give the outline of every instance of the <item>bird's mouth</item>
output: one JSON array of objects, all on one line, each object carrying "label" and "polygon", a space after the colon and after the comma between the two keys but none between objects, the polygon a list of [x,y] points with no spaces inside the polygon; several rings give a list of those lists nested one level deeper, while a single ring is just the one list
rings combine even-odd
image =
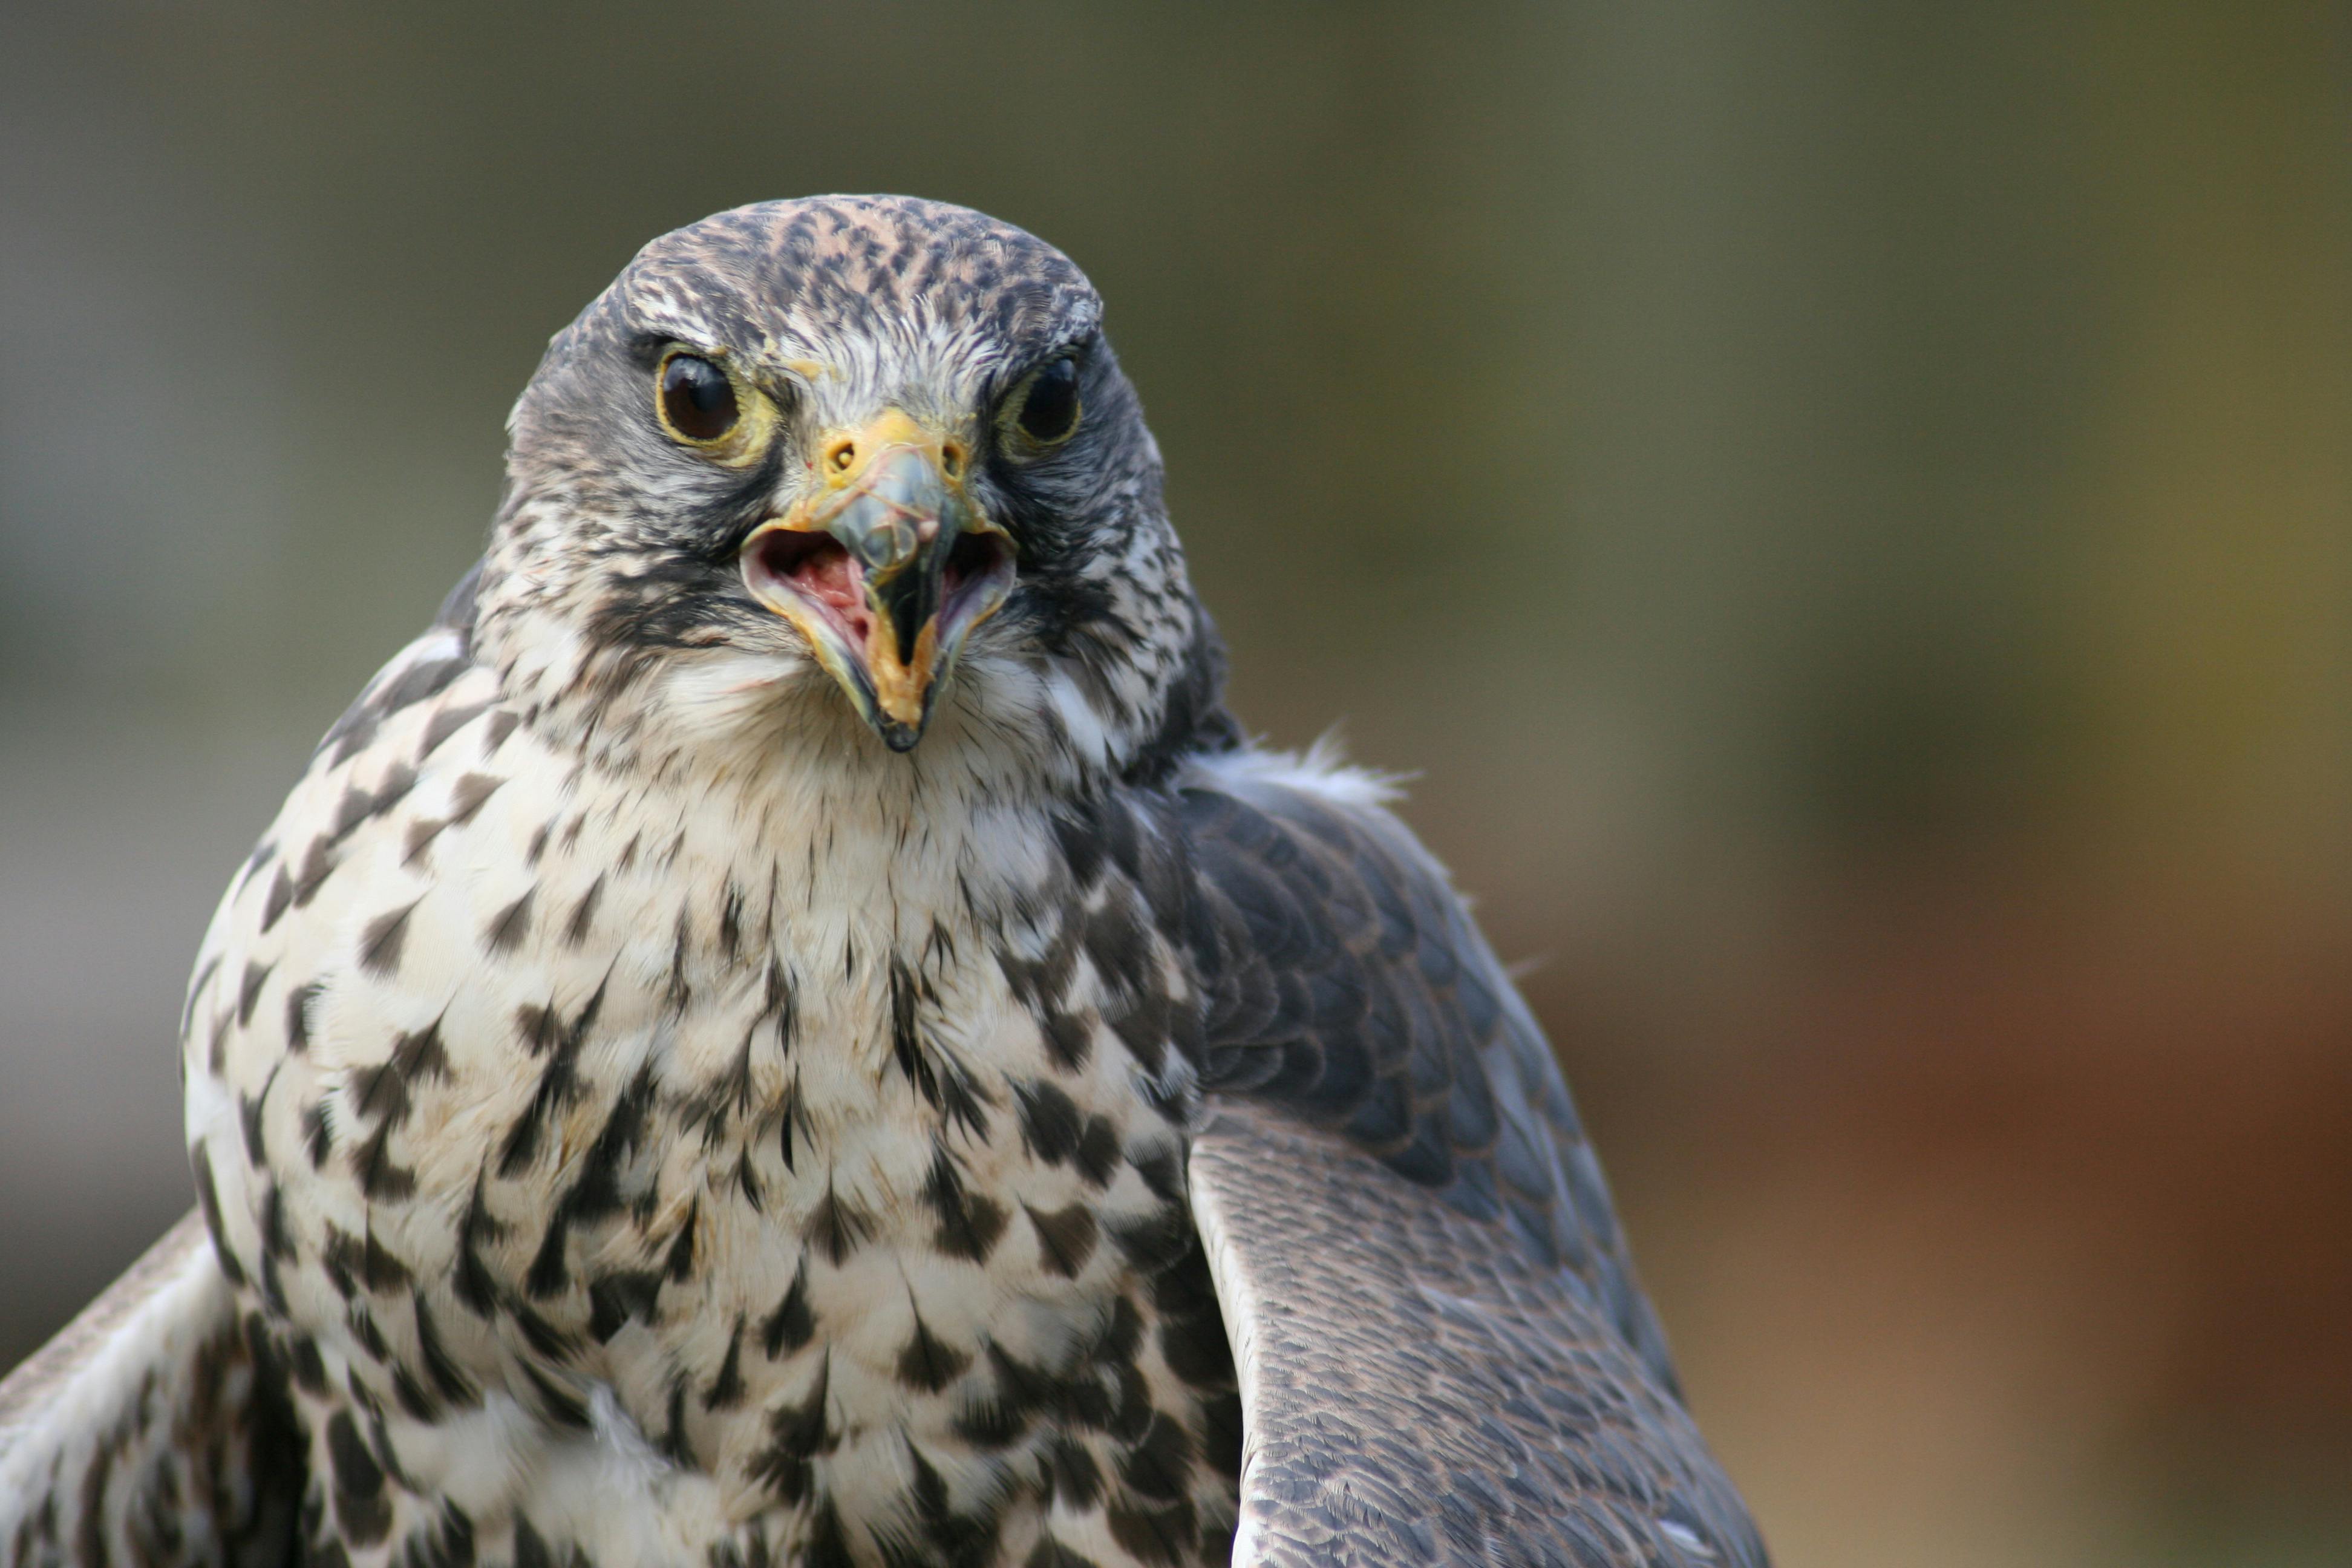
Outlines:
[{"label": "bird's mouth", "polygon": [[929,431],[895,408],[859,430],[832,433],[816,443],[817,488],[752,531],[740,553],[744,581],[755,599],[793,623],[868,723],[894,751],[915,746],[970,631],[1003,603],[1015,574],[1012,540],[979,509],[965,491],[968,455],[955,439]]}]

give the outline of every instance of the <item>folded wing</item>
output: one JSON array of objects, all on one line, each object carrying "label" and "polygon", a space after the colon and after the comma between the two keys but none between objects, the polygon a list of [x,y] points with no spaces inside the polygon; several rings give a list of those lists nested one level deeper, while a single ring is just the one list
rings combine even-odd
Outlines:
[{"label": "folded wing", "polygon": [[1246,1428],[1237,1566],[1262,1563],[1764,1564],[1766,1554],[1744,1506],[1684,1411],[1662,1334],[1634,1277],[1601,1173],[1545,1040],[1439,869],[1400,824],[1353,789],[1277,774],[1244,763],[1204,765],[1181,797],[1200,902],[1193,937],[1210,982],[1203,1076],[1209,1112],[1191,1158],[1192,1197],[1237,1355]]},{"label": "folded wing", "polygon": [[199,1217],[191,1213],[57,1337],[0,1384],[0,1568],[67,1563],[131,1563],[272,1568],[290,1561],[304,1468],[272,1363],[256,1357]]}]

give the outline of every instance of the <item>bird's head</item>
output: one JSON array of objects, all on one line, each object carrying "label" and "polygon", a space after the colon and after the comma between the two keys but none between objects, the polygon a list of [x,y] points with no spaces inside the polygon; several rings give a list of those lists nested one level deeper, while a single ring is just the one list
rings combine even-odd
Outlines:
[{"label": "bird's head", "polygon": [[960,206],[887,196],[816,198],[740,207],[656,239],[551,346],[514,412],[507,490],[478,594],[476,645],[536,726],[615,765],[677,768],[712,759],[730,768],[797,744],[881,764],[891,753],[986,746],[1065,767],[1136,772],[1218,723],[1221,657],[1163,509],[1159,454],[1100,326],[1100,299],[1066,257],[1025,233]]}]

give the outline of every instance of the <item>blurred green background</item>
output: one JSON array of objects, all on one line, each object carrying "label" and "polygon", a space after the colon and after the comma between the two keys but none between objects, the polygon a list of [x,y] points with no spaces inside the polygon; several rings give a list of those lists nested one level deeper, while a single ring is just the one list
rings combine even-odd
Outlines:
[{"label": "blurred green background", "polygon": [[1455,868],[1550,1026],[1596,1130],[1701,1416],[1786,1564],[2323,1563],[2352,1557],[2352,26],[2341,8],[2274,4],[1404,5],[688,7],[12,5],[0,23],[0,1364],[26,1351],[186,1205],[171,1039],[179,986],[213,900],[324,726],[471,560],[497,491],[503,415],[552,333],[653,234],[740,201],[828,190],[898,189],[973,204],[1048,237],[1089,269],[1161,439],[1198,582],[1230,635],[1244,721],[1286,745],[1339,723],[1357,756],[1418,774],[1409,816]]}]

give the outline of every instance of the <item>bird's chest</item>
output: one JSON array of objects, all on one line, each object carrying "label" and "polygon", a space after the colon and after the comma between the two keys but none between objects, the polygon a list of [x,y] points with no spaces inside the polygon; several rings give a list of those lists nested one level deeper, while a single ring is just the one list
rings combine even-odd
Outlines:
[{"label": "bird's chest", "polygon": [[[1165,956],[1139,938],[1135,973],[1109,978],[1076,959],[1077,935],[1103,889],[1034,889],[1016,919],[972,904],[971,863],[922,864],[859,845],[748,842],[738,823],[622,801],[507,787],[411,857],[415,824],[351,851],[377,858],[374,914],[354,909],[312,963],[300,1051],[280,1057],[258,1087],[289,1125],[248,1187],[278,1250],[265,1290],[376,1411],[401,1474],[485,1522],[508,1516],[544,1534],[622,1540],[656,1518],[667,1533],[624,1558],[743,1537],[815,1551],[830,1530],[856,1558],[898,1537],[1036,1536],[1056,1506],[1081,1505],[1104,1531],[1121,1457],[1143,1443],[1200,1451],[1202,1406],[1229,1372],[1177,1376],[1160,1341],[1169,1278],[1191,1245],[1181,1191],[1181,1065],[1137,1017],[1170,1006]],[[424,791],[414,820],[451,814]]]},{"label": "bird's chest", "polygon": [[[835,1452],[877,1435],[969,1448],[968,1415],[988,1402],[991,1355],[1058,1369],[1107,1330],[1119,1301],[1146,1282],[1116,1238],[1172,1215],[1181,1156],[1177,1110],[1102,1017],[1093,984],[1078,978],[1046,1009],[1016,990],[1022,940],[904,894],[855,900],[797,889],[771,864],[739,861],[642,887],[601,867],[614,908],[613,946],[587,965],[558,936],[508,966],[518,975],[571,977],[536,1003],[518,977],[500,1004],[534,1022],[506,1036],[502,1088],[457,1107],[484,1206],[508,1228],[475,1254],[493,1296],[518,1300],[576,1335],[642,1426],[749,1496],[793,1490],[793,1445],[777,1446],[776,1410],[822,1396]],[[883,889],[885,879],[849,876],[827,882]]]}]

